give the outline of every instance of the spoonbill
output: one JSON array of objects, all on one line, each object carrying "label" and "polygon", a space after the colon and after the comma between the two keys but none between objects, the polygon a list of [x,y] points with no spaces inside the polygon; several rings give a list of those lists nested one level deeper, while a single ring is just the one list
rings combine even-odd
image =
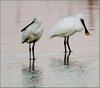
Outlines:
[{"label": "spoonbill", "polygon": [[83,30],[84,27],[85,31],[85,34],[88,35],[90,34],[87,29],[84,21],[84,15],[81,13],[78,14],[74,16],[70,16],[66,18],[63,19],[57,23],[57,24],[50,33],[50,38],[57,37],[63,37],[64,38],[64,42],[65,54],[65,59],[66,57],[66,53],[67,51],[66,46],[66,42],[69,50],[70,53],[71,51],[71,49],[69,43],[69,37],[77,32],[79,32]]},{"label": "spoonbill", "polygon": [[[33,71],[34,69],[34,63],[35,59],[34,48],[35,44],[41,37],[43,33],[43,26],[41,21],[36,17],[35,17],[33,21],[21,30],[22,36],[22,43],[28,43],[29,45],[29,61],[30,59],[29,64],[29,72],[31,69],[31,60],[34,60],[33,61],[32,68]],[[31,51],[32,50],[33,58],[34,59],[32,59],[31,59]],[[32,49],[31,48],[31,44],[33,43]]]}]

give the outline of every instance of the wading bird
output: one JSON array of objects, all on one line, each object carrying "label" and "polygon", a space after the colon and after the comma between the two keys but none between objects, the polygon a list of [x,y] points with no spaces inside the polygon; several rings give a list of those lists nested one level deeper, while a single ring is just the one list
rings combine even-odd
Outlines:
[{"label": "wading bird", "polygon": [[[33,60],[32,66],[32,70],[34,70],[34,63],[35,59],[34,50],[35,43],[39,40],[43,32],[43,26],[40,20],[36,17],[35,17],[33,21],[21,30],[22,36],[22,43],[28,43],[29,45],[29,72],[31,69],[31,60]],[[33,59],[31,59],[31,49],[33,54]],[[31,43],[33,43],[32,50],[31,47]]]},{"label": "wading bird", "polygon": [[66,42],[69,50],[70,53],[71,51],[71,49],[69,43],[69,36],[70,36],[76,33],[77,32],[79,32],[83,30],[84,27],[85,31],[85,34],[88,35],[90,34],[87,29],[85,25],[83,13],[82,15],[81,13],[75,16],[71,16],[63,19],[57,23],[57,24],[50,33],[51,33],[50,36],[50,38],[57,37],[63,37],[64,39],[65,54],[65,58],[66,58],[66,54],[67,50],[66,47],[67,49],[66,44]]}]

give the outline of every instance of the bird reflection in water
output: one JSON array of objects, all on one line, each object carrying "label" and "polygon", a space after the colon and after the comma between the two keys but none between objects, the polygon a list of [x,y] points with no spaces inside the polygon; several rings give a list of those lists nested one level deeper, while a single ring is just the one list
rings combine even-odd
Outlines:
[{"label": "bird reflection in water", "polygon": [[32,88],[38,88],[37,85],[39,86],[41,84],[42,76],[42,72],[38,67],[36,70],[29,72],[27,67],[22,69],[23,79],[23,84],[25,87]]},{"label": "bird reflection in water", "polygon": [[64,65],[69,65],[69,57],[71,54],[71,52],[67,52],[68,54],[66,59],[66,55],[65,53],[64,60]]}]

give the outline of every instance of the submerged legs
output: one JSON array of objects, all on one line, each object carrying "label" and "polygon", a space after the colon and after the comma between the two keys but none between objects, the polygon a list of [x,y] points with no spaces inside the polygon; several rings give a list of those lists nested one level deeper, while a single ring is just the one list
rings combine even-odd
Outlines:
[{"label": "submerged legs", "polygon": [[29,71],[31,71],[31,44],[29,42]]},{"label": "submerged legs", "polygon": [[[66,40],[66,37],[64,37],[64,44],[65,52],[64,61],[64,65],[66,65],[66,58],[67,60],[67,65],[69,65],[69,57],[71,53],[71,50],[69,44],[69,35],[67,38],[67,42]],[[67,44],[69,51],[67,58],[66,57],[67,50],[66,43],[68,43]]]},{"label": "submerged legs", "polygon": [[[64,65],[69,65],[69,57],[71,53],[72,52],[68,52],[67,58],[64,58]],[[67,61],[66,62],[66,60],[67,60]]]},{"label": "submerged legs", "polygon": [[[29,43],[29,71],[31,71],[31,69],[34,70],[34,64],[35,60],[34,49],[35,43],[34,41],[32,48],[33,59],[31,59],[31,43]],[[33,60],[32,66],[31,64],[31,60]]]},{"label": "submerged legs", "polygon": [[66,45],[66,36],[64,39],[64,45],[65,51],[64,62],[66,59],[66,54],[67,50]]},{"label": "submerged legs", "polygon": [[34,70],[34,66],[35,58],[34,49],[35,43],[34,41],[32,49],[33,55],[33,61],[32,66],[32,70]]}]

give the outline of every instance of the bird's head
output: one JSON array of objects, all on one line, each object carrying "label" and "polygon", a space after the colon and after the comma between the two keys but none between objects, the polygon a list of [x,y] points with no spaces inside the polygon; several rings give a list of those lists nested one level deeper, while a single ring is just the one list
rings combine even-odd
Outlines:
[{"label": "bird's head", "polygon": [[86,36],[90,35],[89,30],[88,32],[87,28],[85,24],[84,17],[83,13],[80,13],[75,16],[78,18],[79,18],[85,30],[85,34]]},{"label": "bird's head", "polygon": [[31,22],[36,23],[41,23],[40,17],[34,17],[33,21]]}]

